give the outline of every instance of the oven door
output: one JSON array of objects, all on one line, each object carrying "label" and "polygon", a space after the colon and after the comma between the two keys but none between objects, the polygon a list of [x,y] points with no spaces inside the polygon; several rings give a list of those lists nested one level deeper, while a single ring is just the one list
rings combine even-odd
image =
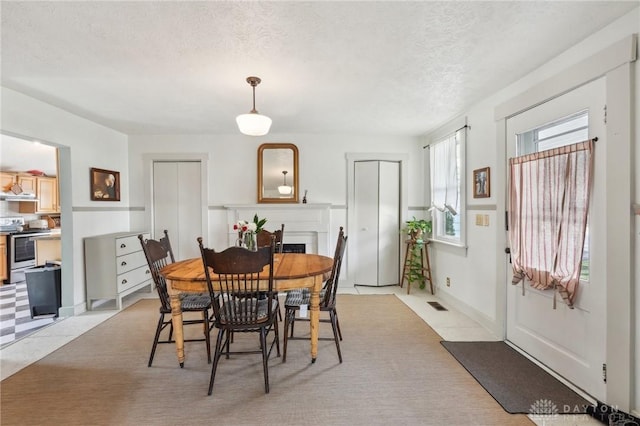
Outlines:
[{"label": "oven door", "polygon": [[34,267],[36,263],[35,258],[35,242],[33,238],[38,236],[49,235],[49,233],[35,233],[15,234],[9,235],[9,241],[7,253],[8,274],[8,278],[4,283],[13,284],[20,282],[25,281],[25,271]]},{"label": "oven door", "polygon": [[9,269],[12,270],[26,268],[35,266],[35,243],[32,238],[37,234],[27,234],[23,235],[10,235],[10,246],[8,251],[9,259]]}]

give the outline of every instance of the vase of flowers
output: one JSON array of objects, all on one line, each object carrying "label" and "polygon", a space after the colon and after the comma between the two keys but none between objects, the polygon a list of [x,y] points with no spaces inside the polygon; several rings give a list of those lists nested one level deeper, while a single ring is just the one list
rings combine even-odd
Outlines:
[{"label": "vase of flowers", "polygon": [[251,251],[257,251],[257,241],[256,232],[250,231],[248,231],[244,233],[243,238],[243,246],[247,249]]},{"label": "vase of flowers", "polygon": [[236,242],[237,246],[245,248],[252,251],[257,251],[257,234],[263,227],[267,220],[265,219],[259,219],[257,214],[255,214],[252,222],[248,222],[243,220],[240,220],[233,225],[233,229],[238,233],[238,238]]}]

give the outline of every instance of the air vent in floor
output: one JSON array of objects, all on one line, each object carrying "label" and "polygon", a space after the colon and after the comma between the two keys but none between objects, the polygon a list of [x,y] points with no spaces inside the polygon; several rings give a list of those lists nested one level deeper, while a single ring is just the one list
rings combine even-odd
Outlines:
[{"label": "air vent in floor", "polygon": [[447,311],[447,309],[438,302],[432,301],[428,301],[430,302],[426,302],[430,305],[435,309],[439,311]]}]

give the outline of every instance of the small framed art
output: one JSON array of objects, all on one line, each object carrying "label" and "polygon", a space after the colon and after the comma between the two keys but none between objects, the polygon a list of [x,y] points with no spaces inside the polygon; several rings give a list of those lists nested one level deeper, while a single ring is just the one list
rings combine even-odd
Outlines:
[{"label": "small framed art", "polygon": [[120,201],[120,181],[119,172],[108,170],[95,168],[91,168],[90,171],[90,196],[92,201]]},{"label": "small framed art", "polygon": [[490,197],[490,170],[489,166],[484,168],[473,170],[473,198],[483,198]]}]

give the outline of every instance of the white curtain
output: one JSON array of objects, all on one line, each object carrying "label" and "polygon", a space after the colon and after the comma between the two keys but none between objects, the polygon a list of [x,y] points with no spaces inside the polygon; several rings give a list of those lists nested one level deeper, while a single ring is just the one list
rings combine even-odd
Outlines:
[{"label": "white curtain", "polygon": [[458,180],[457,163],[456,146],[459,135],[459,132],[456,133],[445,139],[437,143],[430,146],[431,165],[432,199],[432,206],[441,211],[449,210],[455,216],[459,210],[458,199]]},{"label": "white curtain", "polygon": [[510,182],[509,235],[514,277],[512,283],[516,284],[526,277],[534,288],[542,289],[555,288],[571,308],[578,289],[588,212],[593,162],[593,140],[584,142],[510,159]]}]

